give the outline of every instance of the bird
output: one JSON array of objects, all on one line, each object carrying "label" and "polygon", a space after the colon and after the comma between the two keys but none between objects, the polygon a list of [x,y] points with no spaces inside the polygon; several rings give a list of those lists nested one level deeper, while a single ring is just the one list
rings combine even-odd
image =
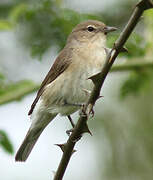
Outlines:
[{"label": "bird", "polygon": [[108,33],[116,30],[118,28],[107,26],[102,22],[97,20],[86,20],[77,25],[74,28],[68,37],[66,44],[59,54],[42,83],[32,104],[29,113],[32,122],[30,127],[24,140],[16,154],[15,159],[17,161],[26,161],[33,148],[39,137],[48,124],[59,114],[63,116],[67,116],[70,120],[70,115],[80,109],[80,104],[86,103],[94,86],[93,82],[89,77],[93,76],[100,72],[104,64],[107,55],[106,38]]}]

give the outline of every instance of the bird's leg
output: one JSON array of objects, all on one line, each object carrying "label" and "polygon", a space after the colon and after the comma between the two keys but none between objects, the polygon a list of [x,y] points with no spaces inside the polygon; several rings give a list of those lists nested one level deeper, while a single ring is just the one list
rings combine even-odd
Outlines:
[{"label": "bird's leg", "polygon": [[73,128],[75,127],[75,125],[70,115],[67,116]]},{"label": "bird's leg", "polygon": [[93,118],[95,113],[93,107],[92,108],[89,113],[90,115],[91,113],[91,118]]},{"label": "bird's leg", "polygon": [[[75,125],[70,115],[67,116],[72,126],[72,128],[71,129],[66,131],[66,132],[69,137],[72,132],[73,132]],[[81,139],[82,135],[79,135],[81,136],[77,138],[73,141],[76,142]]]},{"label": "bird's leg", "polygon": [[[70,133],[74,131],[73,130],[75,126],[75,125],[70,115],[67,116],[72,126],[72,129],[66,131],[66,132],[68,135],[69,137],[70,135]],[[67,106],[73,106],[80,107],[81,109],[82,105],[83,104],[73,103],[68,103],[65,99],[64,101],[64,105]]]},{"label": "bird's leg", "polygon": [[74,131],[73,130],[75,126],[75,125],[70,115],[67,116],[72,126],[72,128],[71,129],[66,131],[67,135],[70,136],[70,133]]}]

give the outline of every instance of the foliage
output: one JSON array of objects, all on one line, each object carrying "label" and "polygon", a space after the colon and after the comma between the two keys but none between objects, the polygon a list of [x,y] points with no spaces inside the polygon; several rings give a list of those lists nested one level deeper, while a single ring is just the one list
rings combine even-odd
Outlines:
[{"label": "foliage", "polygon": [[12,23],[11,25],[10,21],[6,20],[0,20],[0,30],[8,30],[12,29]]},{"label": "foliage", "polygon": [[[93,19],[104,20],[105,23],[111,24],[112,19],[116,19],[113,13],[108,14],[105,10],[103,14],[98,13],[93,15],[89,14],[82,14],[70,9],[62,8],[62,2],[54,0],[39,0],[39,3],[34,1],[27,1],[23,0],[21,1],[17,1],[12,8],[9,13],[8,19],[9,19],[8,23],[17,28],[17,38],[20,40],[18,41],[27,48],[30,49],[32,57],[37,57],[41,60],[44,54],[50,47],[55,46],[60,50],[64,45],[69,34],[74,26],[80,22],[87,19]],[[130,39],[127,44],[127,49],[128,47],[130,53],[126,56],[130,57],[137,56],[141,56],[145,54],[145,46],[143,37],[135,33]],[[117,18],[122,17],[122,20],[125,15],[124,9],[131,9],[130,3],[123,2],[117,3],[124,12],[120,12],[123,16],[116,16]],[[108,43],[112,48],[112,44],[118,35],[119,34],[114,34],[108,38]],[[116,25],[121,26],[122,22],[121,21],[119,25],[116,21]],[[126,15],[126,19],[129,17]],[[139,44],[139,46],[136,45]],[[128,12],[130,11],[125,11]]]},{"label": "foliage", "polygon": [[12,154],[14,152],[12,144],[8,136],[5,131],[1,130],[0,131],[0,147],[4,149],[3,150],[10,154]]},{"label": "foliage", "polygon": [[120,96],[123,100],[126,96],[131,95],[139,96],[140,95],[144,92],[146,92],[148,90],[152,90],[152,82],[151,84],[153,75],[152,70],[150,71],[142,69],[139,70],[135,71],[134,71],[130,74],[128,79],[124,82],[121,88],[120,95]]},{"label": "foliage", "polygon": [[138,2],[137,0],[133,0],[125,1],[121,0],[117,0],[113,2],[113,0],[108,7],[99,12],[98,15],[103,18],[105,23],[109,25],[113,25],[113,26],[115,25],[117,27],[123,27],[125,25],[129,18],[131,13],[132,13],[134,7],[132,6]]},{"label": "foliage", "polygon": [[[52,46],[57,46],[60,50],[64,45],[66,41],[68,35],[71,31],[73,27],[81,21],[85,20],[86,19],[97,19],[97,16],[93,15],[85,14],[81,14],[73,10],[60,8],[60,4],[59,1],[47,0],[42,0],[44,1],[39,1],[39,3],[34,2],[36,1],[31,1],[30,3],[26,1],[22,1],[21,3],[17,3],[11,10],[8,17],[9,21],[5,20],[5,24],[0,25],[0,29],[4,30],[5,29],[9,29],[9,25],[11,24],[13,26],[18,28],[18,32],[17,37],[19,38],[19,42],[21,42],[25,47],[30,48],[31,53],[32,57],[38,56],[40,60],[41,58],[42,60],[42,55]],[[8,24],[6,24],[7,21]]]},{"label": "foliage", "polygon": [[1,72],[0,74],[0,81],[3,81],[5,78],[3,74]]},{"label": "foliage", "polygon": [[7,103],[14,100],[18,101],[22,99],[23,97],[31,92],[31,93],[37,89],[38,89],[39,86],[31,81],[29,80],[24,80],[14,83],[9,83],[11,82],[7,83],[9,84],[3,83],[3,86],[0,86],[0,104],[1,104]]}]

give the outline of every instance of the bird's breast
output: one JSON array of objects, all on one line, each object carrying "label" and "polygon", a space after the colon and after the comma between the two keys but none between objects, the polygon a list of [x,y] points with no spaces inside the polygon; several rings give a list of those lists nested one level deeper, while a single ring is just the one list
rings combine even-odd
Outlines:
[{"label": "bird's breast", "polygon": [[89,96],[90,96],[89,91],[92,91],[94,85],[91,79],[88,78],[94,75],[95,75],[100,72],[103,66],[105,61],[106,55],[104,48],[100,48],[100,49],[93,50],[91,51],[87,51],[87,49],[83,49],[85,50],[81,53],[75,53],[74,57],[73,61],[74,60],[69,68],[65,73],[66,74],[65,78],[66,78],[65,82],[66,82],[65,86],[65,90],[63,91],[63,95],[66,95],[69,102],[83,103],[87,101]]},{"label": "bird's breast", "polygon": [[49,111],[59,113],[63,115],[67,115],[72,113],[79,109],[81,107],[77,106],[77,104],[79,105],[86,102],[87,101],[94,86],[92,80],[88,78],[100,72],[104,63],[105,59],[105,53],[103,49],[100,53],[100,51],[94,52],[85,52],[81,55],[76,53],[73,57],[72,62],[66,70],[57,78],[50,84],[46,87],[44,99],[44,103],[47,107]]}]

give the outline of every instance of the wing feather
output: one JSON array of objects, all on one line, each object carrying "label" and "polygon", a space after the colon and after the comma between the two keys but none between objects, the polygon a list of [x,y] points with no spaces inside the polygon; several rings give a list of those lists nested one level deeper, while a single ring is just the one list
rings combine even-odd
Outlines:
[{"label": "wing feather", "polygon": [[52,82],[62,73],[67,69],[71,62],[72,48],[64,48],[56,59],[54,63],[46,76],[41,85],[39,90],[38,91],[35,99],[32,104],[30,109],[28,115],[32,114],[33,110],[34,110],[35,106],[43,92],[46,85],[50,84]]}]

